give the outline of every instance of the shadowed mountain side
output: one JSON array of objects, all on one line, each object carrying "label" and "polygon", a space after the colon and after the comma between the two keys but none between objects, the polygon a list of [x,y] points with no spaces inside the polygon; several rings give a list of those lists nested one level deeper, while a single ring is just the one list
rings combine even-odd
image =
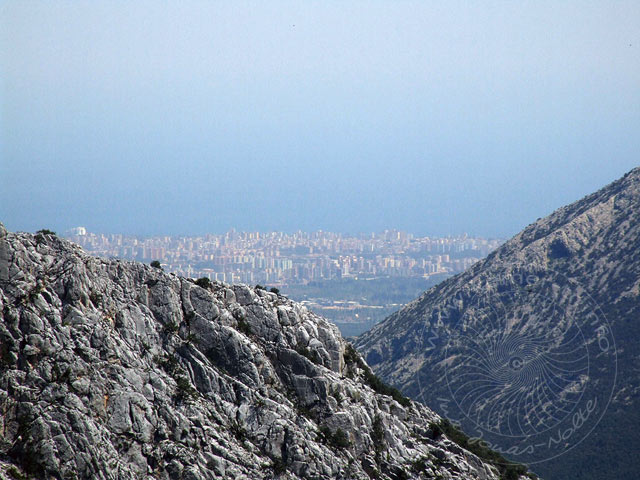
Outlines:
[{"label": "shadowed mountain side", "polygon": [[532,469],[548,479],[634,479],[640,469],[640,460],[634,453],[640,444],[640,303],[640,169],[636,168],[610,185],[535,222],[469,270],[437,285],[357,339],[356,345],[377,374],[387,382],[461,424],[466,433],[483,438],[514,460],[531,464]]}]

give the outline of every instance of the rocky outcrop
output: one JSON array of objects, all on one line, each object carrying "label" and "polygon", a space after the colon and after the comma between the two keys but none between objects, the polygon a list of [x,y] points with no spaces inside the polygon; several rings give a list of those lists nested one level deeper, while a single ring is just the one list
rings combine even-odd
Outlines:
[{"label": "rocky outcrop", "polygon": [[640,444],[640,325],[640,167],[617,181],[531,225],[467,271],[437,285],[357,339],[356,344],[376,373],[408,395],[461,423],[467,433],[482,438],[520,462],[528,463],[547,479],[637,479],[640,462],[634,453]]},{"label": "rocky outcrop", "polygon": [[393,479],[416,478],[469,479],[498,479],[497,469],[450,441],[434,426],[441,418],[423,405],[373,391],[379,388],[366,365],[340,336],[337,327],[283,296],[242,285],[228,285],[181,278],[146,265],[89,257],[78,247],[49,234],[10,234],[0,226],[0,478],[85,479],[214,479],[306,478]]}]

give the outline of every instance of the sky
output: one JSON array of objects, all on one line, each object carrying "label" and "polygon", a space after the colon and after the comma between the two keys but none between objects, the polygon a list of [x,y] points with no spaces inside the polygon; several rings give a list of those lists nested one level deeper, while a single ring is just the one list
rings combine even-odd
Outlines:
[{"label": "sky", "polygon": [[533,221],[609,183],[640,164],[640,1],[607,1],[295,1],[244,2],[6,1],[0,1],[0,219],[10,231],[63,230],[77,226],[104,233],[189,235],[230,230],[371,232],[394,228],[425,235],[468,234],[508,238]]}]

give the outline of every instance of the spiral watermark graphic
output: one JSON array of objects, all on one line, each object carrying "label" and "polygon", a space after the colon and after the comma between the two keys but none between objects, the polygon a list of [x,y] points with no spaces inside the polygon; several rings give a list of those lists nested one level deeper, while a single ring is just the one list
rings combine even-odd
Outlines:
[{"label": "spiral watermark graphic", "polygon": [[572,449],[590,434],[605,413],[614,390],[617,368],[614,338],[604,313],[593,299],[579,284],[555,271],[544,270],[526,271],[521,267],[505,268],[508,273],[480,278],[439,302],[426,318],[422,339],[426,367],[418,373],[419,398],[437,409],[476,441],[481,441],[514,461],[531,465],[552,459]]}]

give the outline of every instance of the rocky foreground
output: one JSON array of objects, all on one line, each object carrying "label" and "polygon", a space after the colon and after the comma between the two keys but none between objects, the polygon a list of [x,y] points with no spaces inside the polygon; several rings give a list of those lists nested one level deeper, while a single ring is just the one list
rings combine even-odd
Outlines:
[{"label": "rocky foreground", "polygon": [[181,278],[146,265],[91,257],[78,247],[51,234],[12,234],[0,227],[0,479],[215,479],[307,478],[394,479],[419,478],[464,479],[499,479],[499,470],[449,440],[436,425],[442,419],[423,404],[411,402],[379,382],[333,325],[284,297],[264,290]]}]

